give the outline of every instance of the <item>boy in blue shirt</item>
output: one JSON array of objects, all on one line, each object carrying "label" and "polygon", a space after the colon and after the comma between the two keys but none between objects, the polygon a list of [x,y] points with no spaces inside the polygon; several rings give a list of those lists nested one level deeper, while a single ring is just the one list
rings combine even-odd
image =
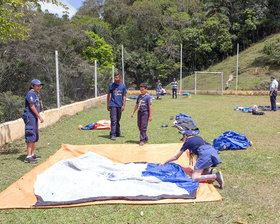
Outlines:
[{"label": "boy in blue shirt", "polygon": [[144,143],[148,141],[148,137],[146,133],[147,131],[148,121],[151,121],[152,119],[152,99],[150,95],[148,94],[147,93],[147,84],[143,83],[141,84],[140,85],[140,91],[142,93],[138,96],[135,107],[131,115],[131,118],[133,118],[133,116],[136,110],[138,109],[138,115],[137,120],[138,126],[140,133],[140,144],[138,145],[142,146],[144,145]]},{"label": "boy in blue shirt", "polygon": [[121,83],[121,78],[119,73],[114,74],[114,82],[109,85],[107,93],[107,110],[110,111],[111,128],[110,137],[111,140],[116,140],[116,137],[125,137],[121,134],[120,127],[120,122],[119,124],[121,117],[123,109],[124,111],[126,100],[126,94],[127,92],[125,84]]},{"label": "boy in blue shirt", "polygon": [[35,144],[38,140],[39,139],[38,120],[38,118],[42,124],[44,121],[42,117],[40,115],[40,100],[38,95],[41,88],[44,84],[39,81],[41,80],[35,79],[31,81],[30,90],[27,94],[25,98],[25,108],[22,117],[25,123],[25,138],[27,145],[27,155],[24,161],[24,162],[31,163],[35,163],[38,161],[35,159],[39,159],[42,157],[34,154]]},{"label": "boy in blue shirt", "polygon": [[175,77],[173,80],[173,82],[171,82],[172,88],[172,97],[174,100],[174,96],[175,96],[177,100],[177,82]]},{"label": "boy in blue shirt", "polygon": [[218,155],[216,150],[212,146],[212,145],[204,141],[200,136],[196,136],[191,130],[188,130],[183,133],[183,138],[181,139],[184,143],[179,152],[174,156],[160,165],[165,165],[165,164],[176,160],[188,149],[190,153],[190,161],[193,155],[197,155],[197,160],[195,164],[193,173],[191,178],[199,182],[212,181],[216,180],[219,184],[221,189],[223,189],[224,185],[223,177],[221,172],[216,172],[215,168],[209,170],[209,167],[216,167],[221,161]]}]

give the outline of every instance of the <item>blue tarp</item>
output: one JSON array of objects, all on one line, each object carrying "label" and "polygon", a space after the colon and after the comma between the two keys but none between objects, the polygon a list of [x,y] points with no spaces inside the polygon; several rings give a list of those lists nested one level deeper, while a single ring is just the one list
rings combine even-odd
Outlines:
[{"label": "blue tarp", "polygon": [[160,166],[156,164],[152,163],[148,163],[146,170],[142,172],[143,177],[144,176],[153,176],[158,178],[159,179],[164,182],[168,182],[175,183],[177,186],[186,190],[191,194],[192,194],[192,192],[198,188],[199,183],[188,176],[178,164],[172,163],[168,163],[163,166]]},{"label": "blue tarp", "polygon": [[221,151],[225,149],[224,148],[223,149],[224,145],[226,150],[227,149],[231,150],[240,149],[245,149],[251,145],[250,142],[245,135],[236,133],[232,131],[226,131],[228,132],[224,132],[224,133],[213,140],[213,144],[214,148]]}]

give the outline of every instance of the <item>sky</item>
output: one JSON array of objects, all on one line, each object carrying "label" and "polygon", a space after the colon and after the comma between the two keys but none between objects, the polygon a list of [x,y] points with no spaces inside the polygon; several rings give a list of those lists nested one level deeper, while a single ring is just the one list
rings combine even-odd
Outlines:
[{"label": "sky", "polygon": [[[69,9],[68,8],[69,17],[72,18],[80,7],[81,7],[84,0],[61,0],[59,1],[66,5],[67,5]],[[58,14],[59,17],[62,17],[64,11],[66,10],[61,7],[50,3],[41,3],[41,8],[43,12],[46,10],[47,10],[51,13],[56,14]]]}]

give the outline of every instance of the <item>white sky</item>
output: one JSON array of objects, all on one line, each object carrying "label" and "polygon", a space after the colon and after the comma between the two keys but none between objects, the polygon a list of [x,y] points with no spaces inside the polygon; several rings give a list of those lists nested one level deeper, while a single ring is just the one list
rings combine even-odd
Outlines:
[{"label": "white sky", "polygon": [[[68,14],[71,19],[73,15],[74,16],[80,6],[82,6],[82,4],[83,0],[61,0],[59,1],[66,5],[67,5],[69,9],[67,10],[69,14]],[[41,8],[44,13],[46,9],[47,10],[51,13],[56,14],[58,14],[59,17],[62,17],[64,11],[66,11],[65,9],[60,6],[57,6],[53,4],[49,3],[39,3],[41,4]]]}]

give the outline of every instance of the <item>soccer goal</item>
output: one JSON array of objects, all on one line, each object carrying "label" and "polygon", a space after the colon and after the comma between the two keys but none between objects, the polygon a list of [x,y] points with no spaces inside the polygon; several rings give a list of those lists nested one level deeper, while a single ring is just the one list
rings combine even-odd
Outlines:
[{"label": "soccer goal", "polygon": [[[221,95],[223,95],[223,72],[209,72],[195,71],[195,85],[194,94],[196,95],[198,89],[197,85],[198,81],[198,79],[200,83],[203,82],[208,82],[203,84],[206,85],[210,86],[211,84],[217,86],[218,88],[215,90],[221,90]],[[207,78],[205,80],[199,79],[199,78],[198,74],[207,74],[212,75],[210,76],[217,74],[215,75],[219,75],[219,77],[216,76],[216,77],[213,76],[212,80],[211,78],[210,80],[209,77],[204,76]],[[220,80],[220,84],[218,84],[219,82],[219,78]],[[211,89],[206,89],[206,90],[210,90]],[[211,82],[209,81],[211,80]],[[209,84],[207,83],[211,83]],[[205,86],[204,89],[205,90]],[[202,90],[201,88],[200,90]]]}]

